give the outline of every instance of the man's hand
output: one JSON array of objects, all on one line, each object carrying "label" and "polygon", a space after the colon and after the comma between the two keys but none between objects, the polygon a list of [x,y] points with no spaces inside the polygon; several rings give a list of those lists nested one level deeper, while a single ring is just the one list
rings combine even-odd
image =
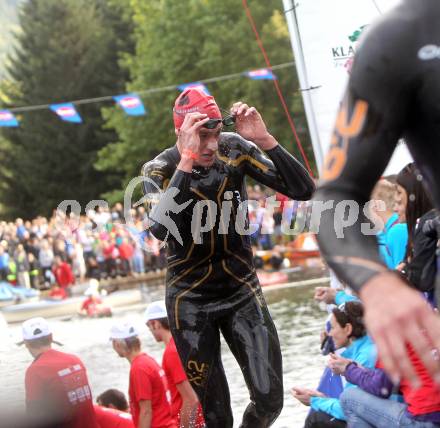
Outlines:
[{"label": "man's hand", "polygon": [[191,172],[193,163],[199,154],[200,144],[200,138],[199,133],[200,129],[210,118],[205,114],[195,112],[193,113],[188,113],[185,117],[181,127],[178,132],[177,137],[177,147],[181,156],[181,161],[178,166],[178,168],[187,172]]},{"label": "man's hand", "polygon": [[344,374],[347,367],[352,361],[352,360],[344,358],[336,354],[332,353],[329,356],[328,366],[332,371],[335,374],[343,375]]},{"label": "man's hand", "polygon": [[179,428],[187,428],[191,427],[196,426],[196,423],[198,415],[198,407],[199,403],[198,398],[196,394],[187,379],[175,385],[182,399],[182,406],[180,412],[180,424]]},{"label": "man's hand", "polygon": [[236,131],[244,138],[255,143],[261,150],[269,150],[277,146],[279,144],[272,135],[270,135],[262,118],[258,111],[253,107],[249,107],[248,105],[241,102],[233,103],[231,110],[231,114],[236,117]]},{"label": "man's hand", "polygon": [[335,289],[330,287],[316,287],[315,290],[314,299],[319,302],[324,302],[327,304],[334,304],[337,291],[339,291]]},{"label": "man's hand", "polygon": [[325,395],[318,391],[306,388],[298,387],[293,387],[291,390],[293,397],[300,401],[303,405],[310,406],[310,399],[315,396],[318,397],[325,397]]},{"label": "man's hand", "polygon": [[402,262],[398,264],[395,269],[399,271],[403,271],[406,266],[406,263],[404,262]]},{"label": "man's hand", "polygon": [[366,283],[360,292],[360,296],[365,305],[365,323],[378,348],[380,358],[386,371],[395,384],[403,377],[409,380],[414,387],[418,387],[420,382],[408,356],[407,343],[412,346],[435,381],[440,385],[440,362],[433,352],[433,348],[440,349],[440,318],[420,295],[420,293],[408,287],[397,274],[387,272],[375,276]]}]

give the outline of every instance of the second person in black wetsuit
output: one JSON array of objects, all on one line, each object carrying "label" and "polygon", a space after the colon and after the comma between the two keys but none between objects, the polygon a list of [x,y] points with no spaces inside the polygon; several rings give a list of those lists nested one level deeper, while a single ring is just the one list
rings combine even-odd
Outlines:
[{"label": "second person in black wetsuit", "polygon": [[343,239],[336,235],[335,228],[342,219],[335,216],[335,208],[323,213],[319,237],[320,248],[328,263],[341,279],[360,294],[366,309],[366,324],[377,345],[383,366],[396,382],[403,375],[417,384],[417,377],[408,357],[408,343],[415,349],[435,380],[440,384],[440,360],[432,348],[440,349],[440,319],[416,291],[409,288],[397,274],[387,270],[380,260],[374,235],[365,235],[362,223],[369,225],[362,212],[365,203],[369,200],[372,189],[384,170],[400,138],[404,138],[430,192],[437,207],[440,207],[440,0],[405,0],[368,29],[356,54],[346,94],[341,105],[323,173],[324,182],[314,198],[335,204],[345,201],[356,201],[360,207],[360,218],[353,226],[345,228]]},{"label": "second person in black wetsuit", "polygon": [[233,426],[229,391],[220,355],[220,331],[224,337],[242,370],[250,395],[251,401],[244,414],[241,426],[256,428],[270,426],[279,414],[283,404],[282,363],[280,348],[276,330],[264,300],[253,263],[246,206],[243,202],[247,200],[245,181],[246,175],[294,199],[303,200],[309,199],[314,189],[314,183],[302,165],[269,134],[263,121],[256,109],[240,102],[233,105],[231,115],[235,120],[237,133],[222,132],[222,119],[220,111],[213,98],[196,89],[190,89],[183,92],[176,101],[174,109],[174,121],[177,137],[177,143],[146,164],[142,171],[145,178],[144,190],[150,205],[149,217],[154,221],[150,231],[159,239],[167,240],[168,262],[166,301],[169,322],[178,351],[189,380],[201,401],[207,427],[229,428]]}]

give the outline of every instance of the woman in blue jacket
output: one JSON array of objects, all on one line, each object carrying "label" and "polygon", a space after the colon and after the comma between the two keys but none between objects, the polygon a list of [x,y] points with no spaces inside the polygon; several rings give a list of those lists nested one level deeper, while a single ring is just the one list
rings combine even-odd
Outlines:
[{"label": "woman in blue jacket", "polygon": [[[364,367],[371,368],[375,367],[376,357],[376,352],[375,347],[371,340],[367,335],[365,326],[363,322],[363,307],[361,302],[352,301],[344,304],[334,309],[330,320],[331,328],[329,335],[332,337],[337,349],[345,347],[342,357],[349,359]],[[339,399],[327,397],[318,391],[297,387],[293,387],[292,392],[293,396],[299,400],[303,404],[311,406],[314,411],[310,413],[305,422],[305,428],[325,427],[337,428],[346,426],[345,417]],[[344,390],[356,386],[346,382],[344,386]]]}]

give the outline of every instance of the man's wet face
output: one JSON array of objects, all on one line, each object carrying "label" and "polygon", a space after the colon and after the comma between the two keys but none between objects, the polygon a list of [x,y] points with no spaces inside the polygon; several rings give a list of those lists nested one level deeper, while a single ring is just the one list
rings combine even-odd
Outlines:
[{"label": "man's wet face", "polygon": [[195,161],[195,165],[206,167],[210,167],[214,162],[216,153],[218,149],[218,143],[222,127],[221,122],[217,127],[213,129],[201,128],[199,132],[200,139],[200,143],[199,158]]}]

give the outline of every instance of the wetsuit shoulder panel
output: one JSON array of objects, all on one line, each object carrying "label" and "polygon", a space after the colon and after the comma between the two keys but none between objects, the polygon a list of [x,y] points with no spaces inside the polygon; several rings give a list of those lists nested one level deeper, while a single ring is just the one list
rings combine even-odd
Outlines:
[{"label": "wetsuit shoulder panel", "polygon": [[254,143],[246,140],[238,134],[232,133],[223,133],[219,152],[228,154],[219,157],[231,165],[243,168],[243,173],[248,175],[260,183],[273,189],[296,200],[309,200],[315,188],[314,183],[310,176],[303,166],[286,150],[280,145],[266,152],[261,151]]}]

